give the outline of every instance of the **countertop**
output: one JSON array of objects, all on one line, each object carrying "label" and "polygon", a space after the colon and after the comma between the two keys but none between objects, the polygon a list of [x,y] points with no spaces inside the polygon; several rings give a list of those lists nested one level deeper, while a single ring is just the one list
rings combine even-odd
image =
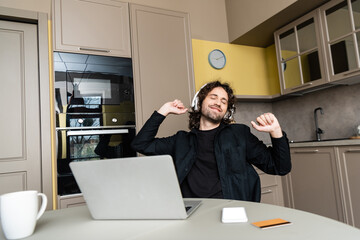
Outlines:
[{"label": "countertop", "polygon": [[296,141],[294,142],[290,141],[290,147],[309,147],[328,146],[345,146],[360,145],[360,140],[359,138],[355,139],[349,138],[343,138],[341,139],[326,139],[319,141],[312,140],[308,141]]}]

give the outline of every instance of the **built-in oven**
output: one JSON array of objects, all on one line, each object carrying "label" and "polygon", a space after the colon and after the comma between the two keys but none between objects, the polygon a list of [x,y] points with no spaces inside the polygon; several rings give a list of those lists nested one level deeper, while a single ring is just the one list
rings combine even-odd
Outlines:
[{"label": "built-in oven", "polygon": [[80,193],[80,191],[69,167],[69,163],[73,161],[79,161],[100,159],[130,157],[137,154],[130,148],[130,144],[135,134],[135,128],[131,126],[124,126],[124,128],[104,129],[57,129],[58,143],[57,171],[58,177],[57,181],[58,187],[58,195],[62,196],[71,194]]},{"label": "built-in oven", "polygon": [[135,152],[131,149],[130,144],[135,135],[135,115],[134,92],[132,73],[132,64],[131,59],[127,58],[100,56],[59,52],[54,52],[55,85],[55,96],[57,147],[57,183],[59,196],[64,196],[80,192],[69,166],[70,161],[85,161],[98,159],[117,158],[136,156]]}]

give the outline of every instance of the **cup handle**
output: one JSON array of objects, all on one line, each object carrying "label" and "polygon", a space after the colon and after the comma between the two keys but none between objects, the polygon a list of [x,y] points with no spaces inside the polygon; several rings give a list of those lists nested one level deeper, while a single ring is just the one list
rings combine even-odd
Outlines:
[{"label": "cup handle", "polygon": [[47,204],[47,199],[46,195],[42,193],[38,193],[38,197],[39,195],[42,199],[42,204],[38,213],[37,216],[36,220],[38,220],[43,214],[46,208]]}]

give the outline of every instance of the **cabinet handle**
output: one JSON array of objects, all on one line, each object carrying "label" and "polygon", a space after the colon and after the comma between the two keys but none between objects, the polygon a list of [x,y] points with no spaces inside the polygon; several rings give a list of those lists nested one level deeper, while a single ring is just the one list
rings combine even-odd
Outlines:
[{"label": "cabinet handle", "polygon": [[290,90],[295,90],[303,88],[309,86],[313,84],[314,83],[311,82],[304,84],[300,86],[293,88]]},{"label": "cabinet handle", "polygon": [[108,53],[111,51],[109,50],[100,49],[86,48],[80,47],[79,50],[86,51],[92,51],[99,52]]},{"label": "cabinet handle", "polygon": [[69,131],[67,132],[67,136],[79,136],[92,135],[96,135],[105,134],[103,135],[109,134],[107,135],[114,134],[125,134],[129,132],[128,129],[112,129],[110,130],[87,130],[73,131]]},{"label": "cabinet handle", "polygon": [[272,190],[270,188],[269,190],[263,191],[262,190],[261,194],[267,194],[272,193]]},{"label": "cabinet handle", "polygon": [[317,149],[315,150],[299,150],[293,152],[295,153],[316,153],[320,151]]},{"label": "cabinet handle", "polygon": [[351,152],[355,153],[360,152],[360,149],[349,149],[344,152]]}]

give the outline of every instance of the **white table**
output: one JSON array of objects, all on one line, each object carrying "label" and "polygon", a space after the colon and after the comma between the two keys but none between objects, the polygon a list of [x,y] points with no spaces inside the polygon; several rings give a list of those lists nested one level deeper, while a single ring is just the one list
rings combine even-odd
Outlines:
[{"label": "white table", "polygon": [[[88,210],[85,206],[46,212],[38,222],[34,234],[26,239],[47,240],[69,240],[73,239],[100,240],[124,239],[169,240],[189,240],[193,239],[200,240],[222,239],[269,240],[292,240],[297,239],[305,240],[312,239],[317,240],[322,239],[331,240],[333,239],[360,240],[360,229],[355,228],[340,222],[313,214],[288,208],[265,204],[240,201],[220,200],[203,199],[202,205],[186,220],[133,220],[129,221],[119,220],[104,220],[100,221],[92,219]],[[229,223],[225,224],[221,222],[221,213],[223,207],[245,207],[249,221],[246,223]],[[260,229],[251,225],[251,222],[272,219],[275,218],[282,218],[294,223],[291,225],[268,229]],[[0,231],[0,239],[4,239],[4,234]]]}]

